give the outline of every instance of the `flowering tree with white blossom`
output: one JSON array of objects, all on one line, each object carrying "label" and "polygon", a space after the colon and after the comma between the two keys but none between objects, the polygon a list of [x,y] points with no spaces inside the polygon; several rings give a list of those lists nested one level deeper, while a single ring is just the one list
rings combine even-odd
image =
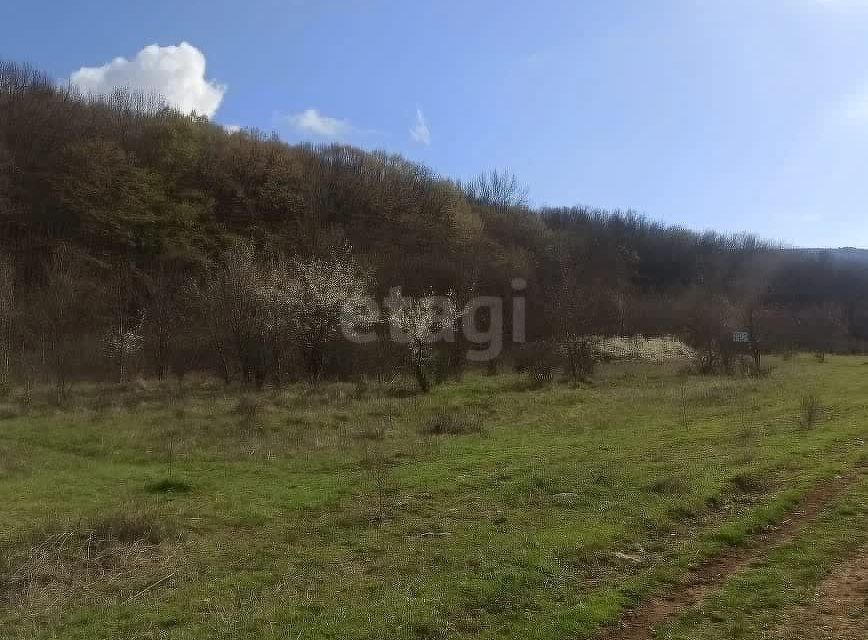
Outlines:
[{"label": "flowering tree with white blossom", "polygon": [[271,273],[268,285],[261,290],[261,297],[266,303],[275,330],[291,332],[303,352],[306,371],[311,380],[317,381],[321,374],[327,346],[342,332],[366,330],[377,320],[370,306],[368,291],[370,277],[357,263],[347,249],[327,258],[316,258],[309,260],[296,260],[276,265]]},{"label": "flowering tree with white blossom", "polygon": [[144,344],[144,336],[142,330],[144,322],[144,316],[140,316],[134,324],[129,324],[123,320],[116,326],[111,328],[104,337],[104,344],[106,355],[117,363],[120,382],[126,381],[129,359],[141,351]]},{"label": "flowering tree with white blossom", "polygon": [[352,257],[349,248],[325,258],[287,260],[279,255],[270,260],[261,258],[261,253],[251,243],[242,241],[234,245],[208,273],[203,284],[195,288],[227,379],[231,376],[229,354],[237,355],[244,381],[262,383],[268,370],[278,381],[283,346],[288,343],[297,345],[302,352],[306,372],[313,382],[320,378],[328,344],[336,338],[342,328],[365,329],[376,320],[370,312],[367,293],[370,278]]},{"label": "flowering tree with white blossom", "polygon": [[398,339],[408,344],[410,367],[422,391],[427,392],[430,388],[430,383],[425,369],[431,354],[431,344],[441,337],[448,339],[456,321],[465,313],[458,305],[453,291],[444,296],[429,295],[425,297],[411,298],[403,296],[400,288],[395,288],[387,301],[388,322],[394,330],[398,332]]}]

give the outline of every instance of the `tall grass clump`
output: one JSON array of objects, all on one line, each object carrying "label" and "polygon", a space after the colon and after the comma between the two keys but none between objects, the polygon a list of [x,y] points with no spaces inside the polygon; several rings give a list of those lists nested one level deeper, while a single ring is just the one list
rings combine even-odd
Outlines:
[{"label": "tall grass clump", "polygon": [[813,429],[817,424],[822,408],[818,396],[813,392],[806,392],[802,397],[800,401],[800,422],[802,427],[806,429]]}]

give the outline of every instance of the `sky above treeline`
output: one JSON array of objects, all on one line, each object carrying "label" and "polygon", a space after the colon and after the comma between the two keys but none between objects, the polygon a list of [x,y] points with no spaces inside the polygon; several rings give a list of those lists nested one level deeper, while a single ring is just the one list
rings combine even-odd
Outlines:
[{"label": "sky above treeline", "polygon": [[32,64],[87,91],[102,92],[118,86],[160,91],[176,107],[206,115],[230,129],[250,127],[277,132],[286,141],[337,142],[400,153],[450,177],[467,178],[487,169],[510,169],[527,185],[533,205],[584,205],[635,210],[667,223],[728,232],[747,231],[798,246],[868,246],[868,0],[547,0],[507,2],[490,0],[210,0],[132,2],[33,0],[0,4],[0,57]]}]

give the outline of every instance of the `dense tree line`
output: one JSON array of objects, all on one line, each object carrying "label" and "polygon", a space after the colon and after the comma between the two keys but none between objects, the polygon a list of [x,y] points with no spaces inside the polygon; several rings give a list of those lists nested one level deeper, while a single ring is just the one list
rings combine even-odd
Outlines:
[{"label": "dense tree line", "polygon": [[[83,96],[27,66],[0,62],[0,383],[52,378],[61,390],[75,377],[126,377],[133,365],[158,376],[204,368],[229,379],[276,383],[298,377],[349,376],[361,372],[385,376],[407,357],[406,348],[387,343],[348,344],[338,339],[334,304],[367,294],[383,301],[396,286],[407,296],[440,294],[455,302],[451,322],[473,296],[515,296],[517,281],[526,300],[526,325],[513,337],[513,306],[504,306],[505,339],[558,344],[576,375],[581,375],[587,335],[677,334],[698,350],[702,369],[731,368],[731,331],[748,330],[756,369],[762,352],[792,349],[863,350],[868,337],[868,268],[823,254],[790,251],[749,237],[694,232],[655,223],[631,212],[610,212],[578,207],[531,210],[522,186],[508,173],[491,172],[467,183],[449,180],[398,156],[341,146],[290,145],[256,130],[230,133],[202,118],[186,116],[166,107],[158,97],[121,92],[99,97]],[[461,338],[426,358],[437,360],[435,376],[461,371]],[[405,308],[371,324],[375,334],[414,316]],[[423,349],[419,342],[409,359],[420,366]],[[420,333],[436,332],[430,320]]]}]

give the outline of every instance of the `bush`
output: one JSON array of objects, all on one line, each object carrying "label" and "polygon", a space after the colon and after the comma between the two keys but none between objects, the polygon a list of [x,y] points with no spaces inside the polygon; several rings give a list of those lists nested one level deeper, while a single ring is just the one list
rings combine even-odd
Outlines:
[{"label": "bush", "polygon": [[544,341],[538,341],[523,345],[515,354],[514,367],[516,372],[526,374],[534,385],[542,385],[551,382],[560,365],[560,358],[558,352],[550,342]]},{"label": "bush", "polygon": [[597,339],[591,336],[578,336],[568,335],[561,340],[559,346],[561,352],[566,360],[567,370],[571,379],[575,381],[585,380],[594,373],[599,357],[597,351]]},{"label": "bush", "polygon": [[150,493],[163,494],[174,494],[189,493],[191,490],[191,486],[186,482],[170,478],[166,478],[147,485],[147,489]]},{"label": "bush", "polygon": [[557,368],[548,365],[544,363],[541,363],[531,368],[528,372],[528,376],[533,386],[538,387],[546,385],[552,382]]},{"label": "bush", "polygon": [[422,427],[420,431],[426,435],[458,435],[480,433],[483,431],[481,419],[479,415],[467,412],[448,409],[441,409],[434,415],[430,417]]}]

